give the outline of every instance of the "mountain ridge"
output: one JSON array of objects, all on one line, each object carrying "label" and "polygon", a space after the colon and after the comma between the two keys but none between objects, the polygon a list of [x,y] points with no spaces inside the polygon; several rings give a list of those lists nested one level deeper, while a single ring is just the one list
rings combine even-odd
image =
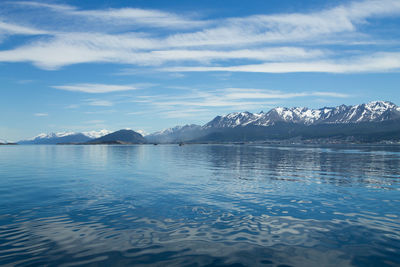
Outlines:
[{"label": "mountain ridge", "polygon": [[[333,107],[325,107],[317,109],[312,109],[305,107],[294,107],[290,108],[282,107],[277,107],[272,109],[267,112],[253,113],[247,111],[230,113],[225,115],[219,115],[198,129],[197,136],[192,138],[189,142],[230,142],[274,140],[296,138],[333,138],[343,140],[381,141],[386,136],[391,139],[400,139],[400,134],[397,136],[397,124],[400,124],[400,107],[389,101],[373,101],[368,103],[350,106],[344,105]],[[374,128],[382,126],[382,122],[386,132],[384,133],[375,131]],[[392,129],[396,129],[394,134],[387,135]],[[389,121],[390,127],[384,123]],[[179,129],[176,127],[169,129]],[[159,141],[163,141],[161,137]]]},{"label": "mountain ridge", "polygon": [[342,105],[334,107],[324,107],[317,109],[312,109],[305,107],[276,107],[267,112],[253,113],[247,111],[243,112],[236,112],[217,116],[210,121],[203,125],[189,124],[165,129],[145,136],[133,131],[126,136],[128,130],[120,130],[116,132],[112,132],[105,130],[79,133],[71,132],[66,132],[46,134],[41,134],[30,140],[24,140],[18,143],[23,144],[92,143],[170,143],[193,142],[225,142],[274,140],[296,138],[337,138],[342,139],[379,141],[385,138],[400,140],[400,107],[389,101],[373,101],[365,104],[353,105]]},{"label": "mountain ridge", "polygon": [[282,107],[277,107],[272,109],[266,113],[262,112],[258,113],[252,113],[247,111],[231,113],[223,116],[218,116],[203,126],[204,128],[217,127],[219,128],[243,126],[249,125],[268,126],[279,121],[283,122],[300,123],[308,125],[319,123],[346,123],[372,121],[381,121],[389,119],[400,119],[400,107],[388,101],[374,101],[369,103],[351,106],[342,105],[335,107],[325,107],[318,109],[312,109],[305,107],[294,107],[290,108]]}]

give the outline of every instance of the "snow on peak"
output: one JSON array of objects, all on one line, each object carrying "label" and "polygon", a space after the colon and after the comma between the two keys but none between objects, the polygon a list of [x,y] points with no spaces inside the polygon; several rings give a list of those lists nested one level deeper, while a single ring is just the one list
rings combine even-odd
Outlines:
[{"label": "snow on peak", "polygon": [[92,131],[82,132],[82,134],[88,137],[93,139],[98,138],[99,138],[108,134],[112,132],[111,131],[104,129],[103,129],[99,131]]},{"label": "snow on peak", "polygon": [[222,116],[218,116],[216,117],[211,121],[202,127],[204,128],[208,128],[215,127],[220,128],[229,127],[233,128],[234,127],[247,125],[252,123],[257,120],[260,116],[260,114],[254,114],[246,111],[244,112],[240,112],[230,113],[226,115]]},{"label": "snow on peak", "polygon": [[311,109],[304,107],[296,107],[290,108],[282,107],[278,107],[273,109],[268,113],[272,112],[276,112],[276,113],[281,120],[288,122],[299,122],[312,123],[319,119],[324,111]]},{"label": "snow on peak", "polygon": [[67,131],[54,133],[54,132],[46,134],[47,133],[42,133],[30,139],[27,139],[27,141],[31,141],[35,140],[46,139],[58,138],[70,136],[75,135],[82,134],[92,139],[101,137],[110,133],[112,133],[110,131],[106,130],[102,129],[104,130],[96,131],[89,131],[80,133],[76,132],[69,132]]},{"label": "snow on peak", "polygon": [[400,108],[391,102],[385,101],[376,101],[365,104],[350,106],[343,105],[335,107],[326,107],[318,109],[312,109],[305,107],[294,107],[290,108],[282,107],[277,107],[272,109],[266,113],[261,113],[239,112],[233,113],[223,116],[218,116],[204,126],[204,128],[217,127],[233,127],[250,125],[265,126],[273,125],[278,122],[300,123],[308,125],[318,123],[352,123],[372,121],[382,121],[384,120],[400,118]]},{"label": "snow on peak", "polygon": [[172,134],[177,132],[189,130],[196,129],[200,127],[202,127],[201,126],[194,124],[187,124],[183,126],[177,126],[170,128],[165,129],[160,131],[149,134],[146,135],[152,136],[165,135]]},{"label": "snow on peak", "polygon": [[140,129],[138,130],[136,130],[134,131],[142,135],[143,136],[145,136],[149,134],[145,131]]},{"label": "snow on peak", "polygon": [[389,109],[396,109],[397,107],[394,103],[387,101],[374,101],[365,105],[365,108],[371,111],[381,113]]},{"label": "snow on peak", "polygon": [[56,138],[68,136],[76,134],[75,132],[60,132],[58,133],[50,133],[48,134],[42,133],[36,136],[29,140],[42,139]]}]

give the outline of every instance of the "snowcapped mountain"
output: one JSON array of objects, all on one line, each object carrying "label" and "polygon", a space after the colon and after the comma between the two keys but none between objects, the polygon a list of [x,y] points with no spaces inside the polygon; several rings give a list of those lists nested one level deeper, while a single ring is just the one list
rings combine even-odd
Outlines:
[{"label": "snowcapped mountain", "polygon": [[203,126],[203,129],[218,128],[223,128],[227,127],[230,128],[240,126],[244,126],[249,124],[254,123],[260,119],[265,114],[261,113],[259,114],[255,114],[248,112],[238,112],[236,113],[231,113],[227,115],[223,116],[218,116],[214,118],[214,119]]},{"label": "snowcapped mountain", "polygon": [[98,138],[99,138],[106,135],[111,133],[111,131],[103,129],[104,130],[96,131],[92,131],[82,132],[82,134],[88,137],[93,139]]},{"label": "snowcapped mountain", "polygon": [[78,133],[72,132],[60,132],[58,133],[51,133],[45,134],[47,133],[42,133],[28,140],[35,140],[46,139],[59,138],[74,135]]},{"label": "snowcapped mountain", "polygon": [[90,140],[104,136],[111,132],[107,130],[101,130],[99,131],[92,131],[80,133],[72,132],[67,132],[51,133],[47,134],[43,133],[36,136],[30,139],[26,140],[22,140],[17,143],[22,144],[47,144],[70,143],[81,143],[86,142]]},{"label": "snowcapped mountain", "polygon": [[215,128],[233,128],[239,126],[246,126],[250,125],[257,126],[271,126],[278,122],[282,122],[302,124],[306,125],[319,124],[357,123],[362,122],[378,122],[388,120],[400,119],[400,108],[391,102],[383,101],[375,101],[367,104],[363,104],[352,106],[343,105],[336,107],[326,107],[319,109],[311,109],[304,107],[296,107],[292,108],[278,107],[273,109],[266,113],[256,113],[254,114],[249,112],[233,113],[223,116],[218,116],[208,123],[203,126],[204,129]]},{"label": "snowcapped mountain", "polygon": [[191,125],[178,126],[171,128],[165,129],[165,130],[153,133],[146,136],[145,137],[148,142],[162,143],[179,142],[191,140],[199,137],[204,134],[201,132],[202,128],[200,125],[191,124]]},{"label": "snowcapped mountain", "polygon": [[194,140],[196,142],[232,142],[276,140],[280,140],[296,138],[305,139],[328,139],[357,142],[372,142],[390,140],[400,140],[400,107],[390,102],[384,101],[375,101],[370,103],[351,106],[342,105],[335,107],[326,107],[318,109],[311,109],[304,107],[298,107],[290,108],[280,107],[274,108],[266,113],[252,113],[248,112],[234,113],[223,116],[218,116],[202,127],[203,136]]},{"label": "snowcapped mountain", "polygon": [[121,141],[127,143],[142,143],[146,142],[153,143],[203,142],[257,141],[262,140],[300,138],[312,139],[319,138],[337,138],[359,140],[367,142],[381,140],[400,140],[400,107],[391,102],[385,101],[374,101],[369,103],[352,106],[342,105],[335,107],[325,107],[318,109],[312,109],[305,107],[276,107],[265,113],[238,112],[216,117],[209,122],[202,126],[193,124],[174,127],[147,135],[143,138],[139,133],[126,129],[112,133],[108,130],[90,131],[80,133],[68,132],[41,134],[31,139],[18,142],[20,144],[53,144],[66,143],[107,142]]}]

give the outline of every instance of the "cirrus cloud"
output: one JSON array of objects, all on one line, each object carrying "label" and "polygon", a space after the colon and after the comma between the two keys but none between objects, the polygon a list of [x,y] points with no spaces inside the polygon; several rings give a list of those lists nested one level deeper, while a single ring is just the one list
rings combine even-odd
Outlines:
[{"label": "cirrus cloud", "polygon": [[[183,71],[224,71],[235,72],[239,71],[276,73],[293,72],[324,72],[335,73],[397,71],[398,58],[392,60],[375,57],[375,62],[357,59],[371,56],[370,49],[358,50],[353,46],[376,45],[382,49],[373,48],[372,52],[382,51],[381,56],[385,53],[397,53],[397,51],[385,51],[385,42],[373,36],[374,32],[365,31],[373,20],[400,16],[400,2],[396,0],[365,0],[352,2],[312,12],[272,14],[260,14],[238,17],[227,17],[208,19],[201,19],[198,15],[173,13],[160,10],[132,8],[82,9],[75,6],[24,1],[6,2],[5,6],[9,7],[32,10],[40,14],[47,11],[46,15],[34,20],[29,13],[21,11],[25,15],[14,19],[31,26],[21,26],[0,22],[0,35],[2,29],[13,34],[28,34],[33,36],[46,33],[46,37],[30,39],[24,44],[0,51],[0,62],[30,62],[41,69],[52,70],[79,63],[103,63],[126,64],[138,66],[162,66],[158,70],[166,70],[181,66]],[[340,52],[325,45],[343,43]]]},{"label": "cirrus cloud", "polygon": [[80,83],[82,84],[62,85],[56,86],[52,86],[52,88],[69,91],[79,92],[90,93],[94,93],[98,94],[116,92],[124,91],[137,90],[138,88],[134,86],[130,85],[113,85],[109,84],[87,83]]}]

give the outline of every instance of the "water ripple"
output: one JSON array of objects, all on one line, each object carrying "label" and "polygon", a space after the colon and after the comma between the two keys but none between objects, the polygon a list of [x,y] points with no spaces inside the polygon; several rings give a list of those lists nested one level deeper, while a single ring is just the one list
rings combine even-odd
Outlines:
[{"label": "water ripple", "polygon": [[366,147],[362,146],[302,147],[211,145],[188,146],[87,146],[38,146],[6,148],[0,154],[0,265],[24,266],[35,265],[75,266],[79,265],[198,266],[366,266],[400,266],[400,212],[399,208],[400,152],[398,147]]}]

